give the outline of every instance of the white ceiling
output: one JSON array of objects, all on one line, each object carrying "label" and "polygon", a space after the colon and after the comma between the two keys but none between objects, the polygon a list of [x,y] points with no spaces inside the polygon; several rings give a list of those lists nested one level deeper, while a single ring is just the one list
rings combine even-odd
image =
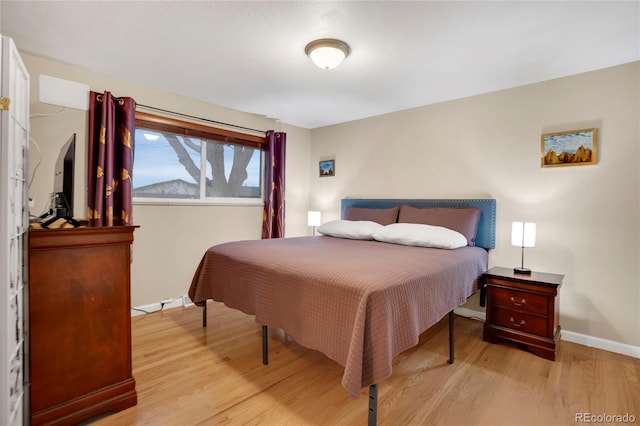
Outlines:
[{"label": "white ceiling", "polygon": [[[12,37],[21,51],[136,83],[220,105],[281,120],[305,128],[314,128],[632,62],[640,59],[640,1],[579,1],[526,2],[522,1],[444,1],[284,1],[4,1],[0,4],[1,34]],[[340,67],[327,71],[315,67],[303,51],[309,41],[326,37],[343,39],[353,51]]]}]

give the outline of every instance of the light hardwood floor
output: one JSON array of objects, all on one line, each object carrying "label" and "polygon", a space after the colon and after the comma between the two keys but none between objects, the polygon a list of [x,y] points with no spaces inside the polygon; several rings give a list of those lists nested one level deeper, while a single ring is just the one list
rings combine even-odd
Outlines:
[{"label": "light hardwood floor", "polygon": [[[349,401],[341,384],[342,368],[319,352],[303,348],[274,328],[269,333],[270,364],[263,367],[261,360],[261,329],[252,317],[218,303],[209,302],[208,328],[201,328],[201,308],[179,308],[132,318],[133,373],[137,383],[138,405],[96,420],[91,425],[363,425],[367,419],[368,389],[363,389],[360,399]],[[419,344],[394,358],[393,376],[379,383],[378,425],[576,425],[576,414],[587,413],[594,415],[632,415],[640,425],[640,360],[562,341],[555,362],[545,360],[514,346],[482,342],[482,322],[456,316],[455,327],[455,364],[448,365],[448,332],[446,318],[421,336]]]}]

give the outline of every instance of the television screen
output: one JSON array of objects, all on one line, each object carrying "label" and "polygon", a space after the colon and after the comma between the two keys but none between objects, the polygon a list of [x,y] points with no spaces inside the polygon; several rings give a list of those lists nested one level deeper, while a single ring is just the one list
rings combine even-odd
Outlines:
[{"label": "television screen", "polygon": [[[76,134],[74,133],[61,149],[55,166],[54,183],[54,192],[56,195],[56,201],[62,204],[62,207],[66,207],[68,216],[73,217],[74,180],[75,156],[75,146]],[[60,194],[62,194],[65,199],[59,200]]]}]

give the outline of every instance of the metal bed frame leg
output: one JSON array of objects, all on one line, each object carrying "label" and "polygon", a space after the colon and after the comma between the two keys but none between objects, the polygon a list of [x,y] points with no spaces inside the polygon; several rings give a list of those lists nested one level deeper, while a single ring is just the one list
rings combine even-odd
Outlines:
[{"label": "metal bed frame leg", "polygon": [[268,328],[266,325],[262,325],[262,349],[263,361],[263,365],[268,365]]},{"label": "metal bed frame leg", "polygon": [[205,299],[203,307],[202,322],[203,327],[207,327],[207,302]]},{"label": "metal bed frame leg", "polygon": [[202,326],[205,327],[207,326],[207,302],[205,299],[204,304],[203,306],[202,304]]},{"label": "metal bed frame leg", "polygon": [[373,384],[369,386],[369,399],[368,422],[368,426],[376,426],[377,422],[377,410],[378,388],[378,384]]},{"label": "metal bed frame leg", "polygon": [[448,363],[453,365],[454,361],[454,312],[452,309],[449,313],[449,358]]}]

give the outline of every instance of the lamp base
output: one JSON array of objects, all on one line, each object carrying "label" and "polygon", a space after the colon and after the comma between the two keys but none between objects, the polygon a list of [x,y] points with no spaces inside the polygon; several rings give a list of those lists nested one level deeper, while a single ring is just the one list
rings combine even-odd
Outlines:
[{"label": "lamp base", "polygon": [[513,267],[514,273],[521,274],[525,274],[530,275],[531,273],[531,269],[527,268],[519,267]]}]

